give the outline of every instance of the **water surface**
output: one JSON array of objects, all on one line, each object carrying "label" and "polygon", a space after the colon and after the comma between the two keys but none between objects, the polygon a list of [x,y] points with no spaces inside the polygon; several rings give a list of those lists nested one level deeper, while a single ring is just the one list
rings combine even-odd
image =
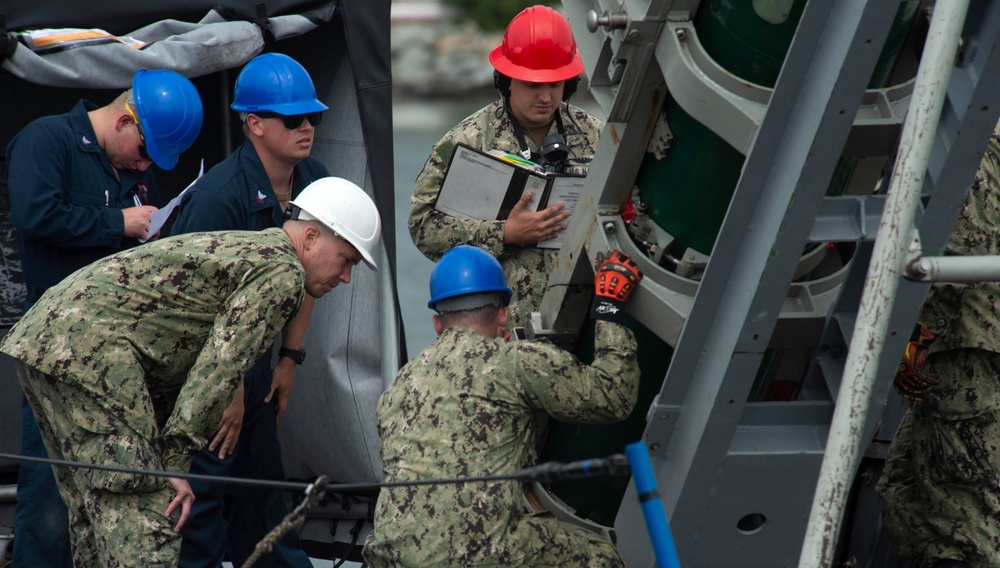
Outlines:
[{"label": "water surface", "polygon": [[415,179],[422,168],[434,144],[459,121],[496,99],[496,95],[488,92],[456,99],[393,99],[393,135],[396,243],[397,247],[397,285],[406,338],[408,358],[412,358],[431,343],[436,336],[431,323],[432,311],[426,307],[429,296],[429,279],[433,264],[413,244],[406,226],[409,212],[409,202]]}]

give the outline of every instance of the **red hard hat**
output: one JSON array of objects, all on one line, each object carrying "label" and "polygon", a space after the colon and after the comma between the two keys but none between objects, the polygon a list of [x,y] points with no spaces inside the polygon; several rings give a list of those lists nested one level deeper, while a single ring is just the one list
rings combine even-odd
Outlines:
[{"label": "red hard hat", "polygon": [[491,51],[489,59],[495,69],[508,77],[534,83],[549,83],[567,80],[579,76],[585,69],[569,24],[563,16],[548,6],[532,6],[516,15],[507,27],[501,44]]}]

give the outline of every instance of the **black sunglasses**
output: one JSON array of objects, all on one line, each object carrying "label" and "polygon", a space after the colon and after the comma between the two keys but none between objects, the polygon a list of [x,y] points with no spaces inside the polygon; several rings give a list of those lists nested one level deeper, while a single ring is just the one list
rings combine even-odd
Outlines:
[{"label": "black sunglasses", "polygon": [[144,138],[141,128],[139,130],[140,140],[144,143],[138,146],[138,151],[141,158],[146,161],[152,161],[146,149]]},{"label": "black sunglasses", "polygon": [[298,129],[302,124],[304,119],[308,119],[311,125],[315,127],[319,125],[322,119],[323,111],[304,114],[294,115],[284,115],[274,112],[263,111],[251,113],[261,118],[281,118],[286,129],[293,130]]}]

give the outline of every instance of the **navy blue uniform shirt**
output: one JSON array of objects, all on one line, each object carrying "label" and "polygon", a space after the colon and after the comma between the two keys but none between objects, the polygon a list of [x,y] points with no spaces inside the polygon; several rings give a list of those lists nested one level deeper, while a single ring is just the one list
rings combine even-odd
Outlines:
[{"label": "navy blue uniform shirt", "polygon": [[[283,214],[268,177],[253,145],[248,140],[228,157],[205,173],[184,196],[179,213],[171,229],[171,235],[192,232],[227,230],[262,230],[274,227],[280,227],[283,223]],[[323,163],[312,157],[308,157],[295,166],[292,193],[293,200],[309,183],[330,175]]]},{"label": "navy blue uniform shirt", "polygon": [[28,301],[36,301],[43,292],[76,270],[98,259],[138,244],[138,240],[124,237],[124,218],[121,209],[134,206],[138,195],[144,204],[159,205],[159,199],[151,170],[118,170],[118,176],[98,142],[87,113],[99,106],[81,99],[69,113],[39,118],[32,122],[12,139],[6,150],[12,222],[16,229],[24,278],[28,289]]}]

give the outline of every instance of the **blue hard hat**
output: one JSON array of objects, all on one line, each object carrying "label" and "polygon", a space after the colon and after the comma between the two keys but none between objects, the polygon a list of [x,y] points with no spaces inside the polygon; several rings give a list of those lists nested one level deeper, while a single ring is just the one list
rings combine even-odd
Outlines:
[{"label": "blue hard hat", "polygon": [[434,309],[437,302],[443,300],[471,294],[494,292],[503,294],[505,304],[510,300],[511,290],[506,284],[502,267],[494,257],[482,249],[469,245],[460,245],[446,252],[433,269],[430,280],[430,300],[427,307]]},{"label": "blue hard hat", "polygon": [[203,120],[203,105],[198,91],[188,79],[174,71],[141,69],[134,74],[132,85],[132,97],[144,137],[146,150],[151,160],[166,171],[176,167],[179,155],[190,147],[199,134]]},{"label": "blue hard hat", "polygon": [[234,90],[234,101],[231,106],[234,111],[251,113],[261,111],[273,112],[288,116],[324,111],[329,108],[319,101],[311,78],[303,66],[289,56],[277,53],[267,53],[257,56],[247,63],[237,78]]}]

